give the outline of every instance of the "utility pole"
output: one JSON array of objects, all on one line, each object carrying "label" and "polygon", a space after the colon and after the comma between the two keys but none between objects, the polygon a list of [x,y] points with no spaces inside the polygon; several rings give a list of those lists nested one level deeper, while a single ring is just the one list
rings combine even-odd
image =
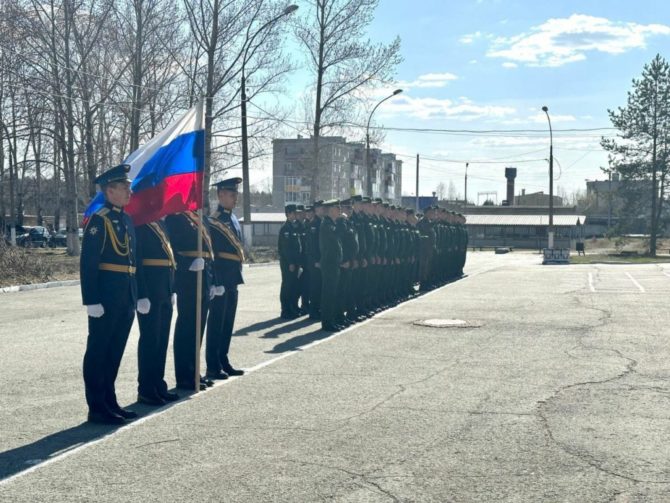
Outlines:
[{"label": "utility pole", "polygon": [[464,198],[464,206],[467,207],[467,200],[468,202],[467,195],[467,181],[468,177],[467,176],[467,172],[469,164],[469,162],[466,162],[465,169],[465,175]]},{"label": "utility pole", "polygon": [[419,213],[419,162],[420,162],[419,158],[419,154],[417,152],[416,159],[416,179],[415,183],[416,185],[415,189],[416,193],[415,204],[415,211]]}]

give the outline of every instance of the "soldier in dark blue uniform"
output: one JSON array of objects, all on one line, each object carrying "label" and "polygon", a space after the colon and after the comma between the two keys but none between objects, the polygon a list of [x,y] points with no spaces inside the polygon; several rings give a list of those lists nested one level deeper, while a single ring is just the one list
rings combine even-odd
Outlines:
[{"label": "soldier in dark blue uniform", "polygon": [[174,278],[176,263],[163,221],[155,221],[136,227],[138,269],[137,273],[138,289],[138,320],[140,331],[138,346],[138,401],[150,405],[160,405],[179,399],[178,395],[169,391],[164,379],[167,350],[168,346],[174,305],[176,301]]},{"label": "soldier in dark blue uniform", "polygon": [[219,206],[210,219],[210,227],[214,251],[214,269],[224,289],[223,295],[215,297],[211,302],[207,332],[206,360],[207,364],[207,377],[211,379],[226,379],[230,376],[244,375],[244,371],[232,367],[228,357],[238,302],[238,285],[243,284],[242,267],[245,258],[243,249],[241,228],[236,216],[232,212],[237,203],[238,187],[243,178],[235,177],[216,183]]},{"label": "soldier in dark blue uniform", "polygon": [[288,319],[294,319],[300,316],[298,305],[299,289],[299,275],[302,251],[300,237],[295,221],[296,217],[296,204],[288,204],[285,208],[285,212],[287,220],[280,229],[278,239],[278,251],[282,280],[280,293],[281,311],[281,318]]},{"label": "soldier in dark blue uniform", "polygon": [[[203,217],[202,252],[198,252],[199,217],[195,211],[186,211],[180,213],[168,215],[165,220],[177,264],[175,279],[178,313],[175,330],[173,346],[177,387],[189,390],[195,390],[195,372],[196,314],[197,272],[202,270],[201,305],[201,323],[197,336],[201,338],[206,324],[210,299],[223,294],[223,289],[216,280],[215,272],[212,268],[213,248],[206,217]],[[201,378],[199,387],[201,391],[214,383],[210,380]]]},{"label": "soldier in dark blue uniform", "polygon": [[122,208],[129,203],[130,195],[130,180],[126,177],[130,167],[126,165],[119,165],[105,172],[95,180],[105,195],[105,206],[91,216],[84,230],[80,263],[81,288],[83,303],[87,309],[89,330],[83,368],[87,404],[89,409],[88,420],[92,422],[111,424],[123,424],[125,420],[137,417],[136,413],[123,409],[119,406],[115,392],[115,380],[133,321],[137,301],[136,264],[136,246],[134,228],[130,219]]}]

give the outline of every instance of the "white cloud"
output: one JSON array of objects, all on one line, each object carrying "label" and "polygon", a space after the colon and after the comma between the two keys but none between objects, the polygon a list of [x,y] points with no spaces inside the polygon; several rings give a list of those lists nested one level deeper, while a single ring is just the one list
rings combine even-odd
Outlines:
[{"label": "white cloud", "polygon": [[460,43],[466,45],[471,44],[477,39],[478,39],[482,37],[482,32],[478,31],[473,33],[463,35],[459,40]]},{"label": "white cloud", "polygon": [[474,59],[473,59],[469,61],[469,64],[477,64],[478,62],[478,60]]},{"label": "white cloud", "polygon": [[555,67],[578,61],[585,60],[588,52],[600,52],[610,54],[620,54],[635,48],[644,48],[648,38],[657,35],[670,35],[670,25],[652,24],[645,25],[634,23],[615,22],[605,18],[576,14],[566,18],[554,18],[532,28],[529,32],[510,37],[499,37],[494,40],[486,56],[505,59],[530,66]]},{"label": "white cloud", "polygon": [[432,98],[418,98],[400,95],[397,99],[388,102],[385,106],[383,111],[384,115],[403,115],[423,119],[449,119],[465,121],[487,118],[499,119],[515,114],[516,110],[511,107],[491,105],[483,105],[477,104],[466,98],[461,97],[456,101],[448,99]]},{"label": "white cloud", "polygon": [[450,81],[457,80],[457,76],[451,73],[443,72],[445,73],[430,73],[421,75],[416,79],[412,81],[402,81],[398,82],[398,86],[404,89],[417,88],[438,88],[445,87]]},{"label": "white cloud", "polygon": [[516,68],[519,66],[515,63],[511,62],[504,62],[502,65],[502,67],[507,68],[514,69],[512,68]]}]

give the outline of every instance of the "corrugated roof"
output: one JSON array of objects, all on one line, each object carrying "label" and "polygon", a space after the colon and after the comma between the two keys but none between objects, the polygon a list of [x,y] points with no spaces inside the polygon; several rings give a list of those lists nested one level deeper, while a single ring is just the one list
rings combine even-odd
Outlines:
[{"label": "corrugated roof", "polygon": [[[529,215],[473,214],[471,215],[465,215],[467,225],[515,226],[547,226],[549,223],[549,215]],[[585,219],[585,215],[554,215],[553,220],[554,226],[575,226],[578,220],[583,224]]]}]

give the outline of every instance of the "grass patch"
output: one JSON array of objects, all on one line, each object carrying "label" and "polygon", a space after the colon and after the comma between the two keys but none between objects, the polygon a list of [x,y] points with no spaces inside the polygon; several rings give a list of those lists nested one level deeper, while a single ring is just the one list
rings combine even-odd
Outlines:
[{"label": "grass patch", "polygon": [[12,247],[0,242],[0,287],[64,280],[79,279],[79,258],[67,256],[65,249],[27,249],[19,247]]}]

